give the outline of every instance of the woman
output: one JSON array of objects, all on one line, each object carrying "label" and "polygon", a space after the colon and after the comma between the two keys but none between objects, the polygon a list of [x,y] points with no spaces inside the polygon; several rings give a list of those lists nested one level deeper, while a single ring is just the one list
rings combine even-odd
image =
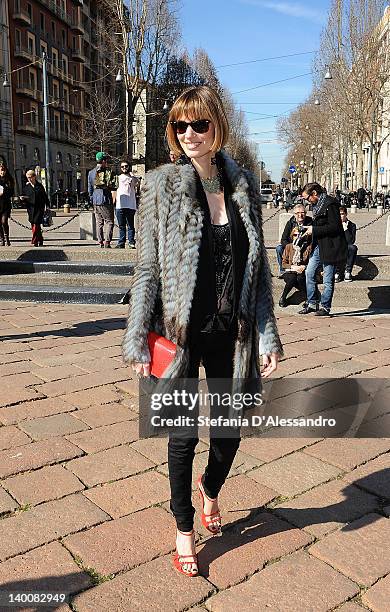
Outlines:
[{"label": "woman", "polygon": [[0,246],[10,246],[9,233],[9,216],[10,218],[12,208],[11,199],[14,193],[14,180],[9,171],[3,159],[0,163]]},{"label": "woman", "polygon": [[301,233],[298,227],[294,227],[290,235],[292,242],[287,244],[283,253],[282,266],[285,271],[282,276],[285,283],[285,287],[279,301],[279,307],[287,307],[287,297],[289,293],[294,287],[303,293],[306,300],[306,292],[305,271],[311,251],[310,238]]},{"label": "woman", "polygon": [[[240,379],[260,376],[259,349],[263,357],[263,377],[269,376],[276,368],[282,349],[274,317],[270,272],[263,239],[260,198],[254,178],[250,172],[239,167],[222,149],[228,139],[228,124],[221,100],[215,91],[205,85],[184,90],[172,106],[166,131],[169,147],[179,159],[175,164],[166,164],[147,174],[139,211],[138,246],[138,263],[131,293],[128,322],[123,343],[124,359],[131,364],[138,376],[148,376],[150,371],[150,355],[147,342],[147,333],[153,329],[175,343],[177,348],[174,360],[164,373],[164,378],[183,377],[198,378],[200,360],[204,365],[207,378]],[[175,567],[187,576],[195,576],[198,572],[193,526],[194,509],[191,502],[192,464],[198,438],[171,436],[168,445],[168,461],[171,490],[171,509],[177,524]],[[241,440],[236,438],[211,438],[208,465],[198,484],[203,503],[202,522],[211,533],[219,533],[221,528],[218,494],[228,474]]]},{"label": "woman", "polygon": [[31,169],[26,172],[27,183],[23,188],[23,194],[22,198],[26,201],[29,221],[32,229],[32,237],[31,244],[35,246],[43,246],[43,238],[41,226],[45,209],[49,207],[49,200],[43,185],[37,181],[36,174],[34,170]]}]

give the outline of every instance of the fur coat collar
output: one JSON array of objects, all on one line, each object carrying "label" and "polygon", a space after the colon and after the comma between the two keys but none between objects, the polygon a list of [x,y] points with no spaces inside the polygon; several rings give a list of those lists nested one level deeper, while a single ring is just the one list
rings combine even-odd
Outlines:
[{"label": "fur coat collar", "polygon": [[[195,287],[204,214],[196,196],[196,178],[193,166],[166,164],[147,174],[139,211],[138,226],[138,262],[131,291],[128,321],[123,343],[123,355],[126,362],[148,362],[150,358],[147,343],[147,335],[152,329],[165,336],[177,345],[176,358],[165,373],[166,378],[186,375],[188,360],[188,330],[191,306]],[[232,188],[232,199],[237,207],[248,236],[249,248],[238,311],[238,322],[239,328],[234,360],[234,378],[247,378],[259,375],[259,338],[261,353],[283,352],[273,311],[271,276],[263,239],[261,205],[255,179],[251,173],[243,169],[225,153],[220,152],[220,159]]]}]

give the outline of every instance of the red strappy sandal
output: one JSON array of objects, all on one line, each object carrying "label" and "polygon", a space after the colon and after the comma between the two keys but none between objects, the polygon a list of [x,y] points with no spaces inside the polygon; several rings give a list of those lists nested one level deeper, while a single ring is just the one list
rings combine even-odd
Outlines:
[{"label": "red strappy sandal", "polygon": [[[198,562],[196,554],[192,555],[180,555],[177,551],[173,558],[173,564],[176,569],[181,573],[189,577],[193,577],[198,576]],[[196,564],[197,568],[195,571],[189,572],[183,569],[183,565],[190,563]],[[194,530],[191,531],[191,533],[184,533],[179,530],[178,531],[184,535],[192,536],[194,534]]]},{"label": "red strappy sandal", "polygon": [[209,498],[206,494],[203,489],[202,481],[202,477],[200,475],[197,482],[197,484],[202,504],[202,508],[201,519],[202,524],[208,531],[214,535],[222,535],[221,519],[221,515],[219,510],[215,512],[208,515],[204,513],[204,506],[205,498],[210,501],[216,501]]}]

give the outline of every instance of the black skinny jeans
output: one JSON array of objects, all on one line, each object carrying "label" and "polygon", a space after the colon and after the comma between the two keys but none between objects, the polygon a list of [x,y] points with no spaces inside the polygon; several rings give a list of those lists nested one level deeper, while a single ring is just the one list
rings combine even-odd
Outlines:
[{"label": "black skinny jeans", "polygon": [[[168,444],[168,461],[171,496],[170,508],[176,520],[177,526],[180,531],[188,532],[192,530],[195,510],[192,504],[192,467],[198,438],[170,436]],[[232,378],[233,370],[234,347],[236,336],[235,332],[214,332],[201,334],[191,342],[189,351],[190,359],[188,378],[198,378],[201,359],[205,369],[207,381],[214,378]],[[216,438],[210,437],[210,446],[208,462],[202,481],[206,495],[212,498],[216,498],[228,475],[240,443],[240,437],[231,438]],[[211,417],[213,412],[211,406]]]},{"label": "black skinny jeans", "polygon": [[283,297],[286,298],[289,292],[295,287],[304,294],[306,299],[306,287],[305,272],[301,273],[294,271],[287,271],[283,274],[283,278],[285,282],[285,287],[282,294]]}]

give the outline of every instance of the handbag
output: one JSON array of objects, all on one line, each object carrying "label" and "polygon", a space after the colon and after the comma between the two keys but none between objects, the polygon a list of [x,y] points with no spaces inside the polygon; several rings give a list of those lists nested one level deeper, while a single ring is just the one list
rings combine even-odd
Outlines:
[{"label": "handbag", "polygon": [[161,378],[164,372],[174,359],[176,352],[176,345],[172,342],[164,337],[159,335],[154,332],[149,332],[147,339],[151,358],[150,365],[150,374],[157,378]]},{"label": "handbag", "polygon": [[46,208],[43,215],[42,224],[43,227],[49,227],[53,225],[52,213],[50,209],[48,208]]}]

